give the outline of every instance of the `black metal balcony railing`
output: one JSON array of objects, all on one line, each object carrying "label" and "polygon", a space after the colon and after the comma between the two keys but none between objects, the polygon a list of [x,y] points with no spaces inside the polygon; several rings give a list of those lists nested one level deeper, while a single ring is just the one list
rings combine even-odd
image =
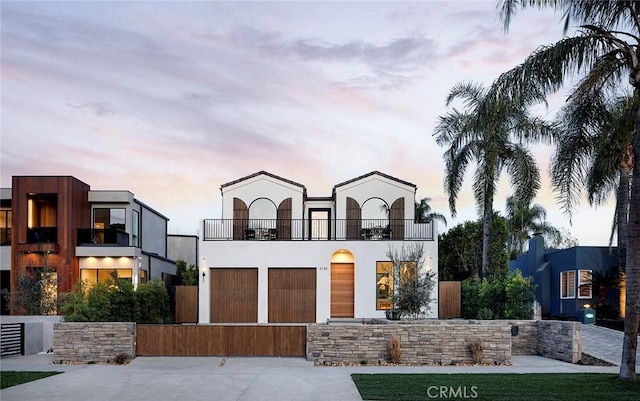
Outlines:
[{"label": "black metal balcony railing", "polygon": [[103,229],[80,228],[78,230],[77,245],[86,245],[99,246],[103,245],[120,246],[129,246],[129,234],[121,230],[115,228]]},{"label": "black metal balcony railing", "polygon": [[57,227],[35,227],[27,229],[27,244],[48,243],[57,243]]},{"label": "black metal balcony railing", "polygon": [[0,246],[11,245],[11,228],[0,228]]},{"label": "black metal balcony railing", "polygon": [[434,240],[433,222],[418,223],[411,219],[392,219],[374,220],[360,219],[320,220],[292,219],[205,219],[203,225],[203,240],[354,240]]}]

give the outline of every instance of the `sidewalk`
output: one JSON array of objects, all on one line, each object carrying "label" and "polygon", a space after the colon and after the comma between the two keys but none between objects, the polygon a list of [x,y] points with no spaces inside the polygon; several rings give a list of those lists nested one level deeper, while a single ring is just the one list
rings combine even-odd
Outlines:
[{"label": "sidewalk", "polygon": [[301,358],[266,358],[232,357],[225,360],[219,357],[138,357],[128,365],[50,365],[51,357],[47,355],[35,355],[26,357],[5,358],[0,362],[2,370],[55,370],[67,372],[62,374],[2,390],[0,396],[3,401],[70,401],[91,399],[96,401],[119,400],[190,400],[239,400],[243,401],[280,400],[331,400],[360,401],[360,396],[350,377],[352,373],[540,373],[618,373],[618,367],[606,367],[574,365],[536,356],[513,356],[511,366],[474,366],[364,367],[314,367],[313,363]]}]

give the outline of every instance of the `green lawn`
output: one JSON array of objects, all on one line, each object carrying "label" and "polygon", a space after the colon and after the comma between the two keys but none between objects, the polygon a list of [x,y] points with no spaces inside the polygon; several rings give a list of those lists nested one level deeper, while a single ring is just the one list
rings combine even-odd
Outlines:
[{"label": "green lawn", "polygon": [[40,379],[58,374],[63,372],[42,372],[20,371],[0,371],[0,388],[4,389],[5,388],[21,384]]},{"label": "green lawn", "polygon": [[640,401],[640,382],[628,383],[619,381],[615,374],[353,374],[352,378],[364,400],[392,400],[396,401],[413,400],[445,400],[530,401],[600,401],[604,400],[617,401]]}]

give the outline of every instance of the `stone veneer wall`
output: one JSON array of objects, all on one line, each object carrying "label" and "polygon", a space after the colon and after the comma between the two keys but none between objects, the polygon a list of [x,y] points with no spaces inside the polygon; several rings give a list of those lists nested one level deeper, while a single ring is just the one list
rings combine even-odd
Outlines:
[{"label": "stone veneer wall", "polygon": [[360,324],[309,324],[307,330],[307,359],[319,362],[338,363],[343,362],[352,363],[389,361],[388,346],[393,334],[397,335],[400,341],[403,363],[446,365],[460,363],[473,363],[472,355],[469,349],[469,342],[480,340],[484,343],[484,363],[508,363],[511,358],[511,326],[504,322],[482,321],[429,320],[418,323]]},{"label": "stone veneer wall", "polygon": [[388,345],[392,335],[396,334],[400,341],[403,363],[434,364],[471,363],[473,360],[468,346],[471,341],[481,340],[484,344],[484,363],[509,363],[512,355],[540,355],[550,358],[577,364],[581,357],[580,324],[576,322],[553,321],[515,320],[478,321],[472,320],[427,320],[417,323],[403,321],[399,323],[379,324],[309,324],[307,330],[307,359],[323,363],[358,363],[365,361],[372,363],[389,360]]},{"label": "stone veneer wall", "polygon": [[538,321],[538,354],[550,358],[571,363],[577,363],[582,358],[581,335],[581,323],[577,322],[561,321]]},{"label": "stone veneer wall", "polygon": [[135,356],[135,323],[127,322],[89,322],[85,323],[55,323],[53,337],[54,363],[82,362],[87,363],[109,363],[120,353],[127,354],[129,360]]},{"label": "stone veneer wall", "polygon": [[512,355],[538,355],[538,337],[539,331],[537,321],[533,320],[510,320],[505,322],[510,326],[512,331],[516,331],[518,333],[512,332],[511,341],[512,345],[511,346]]}]

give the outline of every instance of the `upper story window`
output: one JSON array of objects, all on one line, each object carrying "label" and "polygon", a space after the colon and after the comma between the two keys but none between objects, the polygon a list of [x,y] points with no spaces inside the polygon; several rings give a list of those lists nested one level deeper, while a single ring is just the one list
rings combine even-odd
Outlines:
[{"label": "upper story window", "polygon": [[12,210],[2,209],[0,212],[0,245],[11,245],[11,238],[12,216]]},{"label": "upper story window", "polygon": [[132,238],[132,246],[139,247],[140,247],[140,214],[138,211],[134,210],[132,212],[132,228],[131,232]]},{"label": "upper story window", "polygon": [[259,198],[252,202],[249,207],[249,228],[275,228],[275,224],[277,216],[277,207],[272,201],[266,198]]},{"label": "upper story window", "polygon": [[125,208],[95,208],[94,212],[93,229],[109,229],[111,228],[120,230],[125,231]]}]

